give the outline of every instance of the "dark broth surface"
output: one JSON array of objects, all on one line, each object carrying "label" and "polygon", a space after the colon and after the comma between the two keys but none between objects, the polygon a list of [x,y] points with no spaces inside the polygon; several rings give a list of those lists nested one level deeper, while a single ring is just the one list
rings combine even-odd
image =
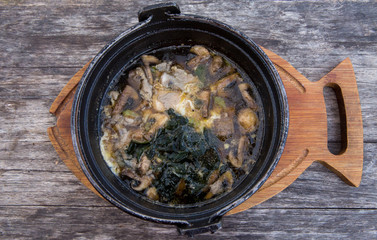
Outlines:
[{"label": "dark broth surface", "polygon": [[251,170],[259,153],[256,143],[263,124],[263,109],[261,109],[260,99],[250,79],[239,70],[236,65],[224,56],[202,46],[180,46],[162,49],[142,56],[130,70],[126,70],[119,78],[118,84],[110,90],[102,111],[104,118],[101,126],[102,134],[100,145],[103,158],[112,171],[126,182],[137,192],[152,200],[173,205],[180,204],[191,204],[211,199],[225,194],[233,189]]}]

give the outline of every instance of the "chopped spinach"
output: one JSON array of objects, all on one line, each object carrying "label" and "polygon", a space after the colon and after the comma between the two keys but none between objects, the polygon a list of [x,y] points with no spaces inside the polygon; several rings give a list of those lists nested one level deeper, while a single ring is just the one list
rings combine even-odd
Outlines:
[{"label": "chopped spinach", "polygon": [[[202,133],[196,132],[193,126],[189,123],[188,119],[176,113],[171,108],[167,112],[170,117],[164,128],[160,129],[149,143],[140,144],[132,141],[126,153],[138,158],[144,153],[151,159],[155,157],[162,159],[161,163],[152,167],[156,178],[152,183],[156,188],[160,197],[161,202],[178,204],[189,203],[193,203],[201,200],[202,189],[206,186],[208,178],[212,171],[219,168],[220,164],[220,156],[218,152],[219,139],[209,131],[205,129]],[[176,192],[177,187],[182,178],[185,183],[186,187],[182,194],[178,196]]]}]

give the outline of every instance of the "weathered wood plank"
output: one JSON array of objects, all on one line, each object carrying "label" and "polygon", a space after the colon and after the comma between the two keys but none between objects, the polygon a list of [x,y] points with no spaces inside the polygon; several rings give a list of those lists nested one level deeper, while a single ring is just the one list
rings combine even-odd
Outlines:
[{"label": "weathered wood plank", "polygon": [[[376,48],[376,31],[374,19],[376,19],[376,2],[369,3],[303,2],[292,3],[283,1],[272,4],[268,2],[253,2],[235,1],[230,4],[226,1],[211,1],[207,2],[187,1],[179,1],[183,12],[207,16],[215,16],[218,20],[223,21],[244,32],[258,43],[277,53],[297,67],[308,66],[320,67],[327,66],[334,66],[346,57],[351,57],[356,67],[363,65],[376,66],[375,55],[370,51]],[[0,19],[5,30],[0,39],[3,58],[8,60],[0,65],[3,66],[74,66],[79,67],[86,63],[89,59],[101,49],[104,44],[124,30],[137,22],[136,13],[145,4],[132,1],[128,1],[104,7],[96,5],[79,6],[86,7],[85,11],[75,5],[67,4],[48,5],[35,3],[11,7],[7,6],[8,11],[3,11]],[[19,38],[17,42],[8,40]]]},{"label": "weathered wood plank", "polygon": [[[47,239],[169,239],[173,238],[180,239],[188,239],[184,236],[178,237],[174,226],[165,225],[144,221],[128,215],[119,211],[113,207],[57,207],[31,206],[29,207],[0,207],[0,222],[4,223],[0,228],[2,238],[11,239],[30,239],[36,236]],[[377,234],[376,226],[369,223],[377,221],[377,210],[329,209],[287,209],[283,210],[277,209],[254,209],[235,215],[224,218],[224,228],[213,235],[207,233],[194,238],[196,239],[318,239],[338,239],[345,239],[355,237],[352,239],[369,239]]]},{"label": "weathered wood plank", "polygon": [[[0,192],[0,239],[39,239],[43,238],[68,239],[119,239],[123,238],[142,239],[146,238],[169,239],[176,235],[174,227],[151,223],[128,216],[93,194],[79,183],[58,158],[48,140],[46,128],[53,125],[55,118],[47,113],[52,101],[69,79],[110,40],[137,22],[137,11],[148,3],[132,0],[100,1],[44,1],[18,0],[20,1],[0,1]],[[377,144],[376,78],[377,70],[377,1],[242,1],[216,1],[178,0],[182,12],[212,17],[229,24],[243,32],[258,43],[280,55],[311,80],[318,80],[346,57],[350,57],[354,66],[359,89],[364,125],[365,154],[363,179],[360,188],[351,188],[318,163],[313,165],[293,184],[283,192],[266,202],[246,212],[225,218],[223,230],[213,235],[198,236],[198,239],[216,238],[221,239],[372,239],[377,236],[376,224]]]},{"label": "weathered wood plank", "polygon": [[2,125],[0,129],[0,141],[7,141],[11,140],[16,141],[29,141],[31,142],[48,141],[47,131],[47,127],[54,125],[55,118],[49,112],[50,105],[53,100],[46,101],[39,99],[20,99],[12,100],[8,99],[0,102],[0,107],[2,114],[0,114],[0,121]]}]

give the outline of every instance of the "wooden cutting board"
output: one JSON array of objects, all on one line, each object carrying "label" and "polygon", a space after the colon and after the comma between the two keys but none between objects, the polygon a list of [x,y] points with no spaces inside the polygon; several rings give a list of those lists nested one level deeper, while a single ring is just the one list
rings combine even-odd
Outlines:
[{"label": "wooden cutting board", "polygon": [[[263,48],[276,67],[284,84],[288,99],[290,118],[288,135],[283,154],[274,171],[261,188],[245,202],[226,214],[229,215],[243,211],[263,202],[277,194],[289,186],[315,161],[320,162],[336,174],[349,185],[357,187],[361,181],[363,162],[363,130],[361,110],[355,75],[349,57],[343,61],[329,73],[317,82],[311,82],[302,75],[290,64],[275,53]],[[59,156],[76,177],[87,187],[95,193],[102,197],[94,188],[83,173],[73,150],[70,125],[71,111],[74,95],[77,85],[89,63],[88,63],[73,76],[57,97],[50,108],[50,112],[56,116],[57,120],[56,126],[48,128],[48,135]],[[333,88],[337,96],[341,116],[345,119],[342,128],[342,150],[340,154],[335,155],[329,152],[327,145],[327,117],[323,91],[324,86]]]}]

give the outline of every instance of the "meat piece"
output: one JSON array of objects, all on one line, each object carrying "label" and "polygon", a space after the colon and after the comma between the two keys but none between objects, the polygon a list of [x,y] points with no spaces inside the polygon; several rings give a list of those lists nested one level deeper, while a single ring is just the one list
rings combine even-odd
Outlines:
[{"label": "meat piece", "polygon": [[161,85],[166,88],[170,89],[174,89],[174,84],[177,79],[171,74],[169,73],[163,72],[163,75],[162,73],[160,80],[161,78]]},{"label": "meat piece", "polygon": [[244,108],[246,109],[241,109],[238,114],[238,121],[241,126],[247,131],[245,132],[250,132],[255,131],[258,123],[258,119],[257,116],[253,110],[249,108]]},{"label": "meat piece", "polygon": [[127,85],[124,89],[116,102],[113,110],[112,115],[116,115],[121,113],[128,100],[131,98],[133,102],[132,106],[133,105],[137,105],[139,102],[139,96],[135,89],[134,90],[131,86]]},{"label": "meat piece", "polygon": [[168,61],[170,62],[168,62],[165,61],[161,63],[156,65],[157,66],[155,66],[158,71],[163,72],[170,72],[171,66],[172,66],[172,62]]},{"label": "meat piece", "polygon": [[165,111],[165,107],[163,103],[159,100],[157,95],[155,94],[153,97],[152,106],[155,111],[159,112],[163,112]]},{"label": "meat piece", "polygon": [[164,72],[161,76],[161,84],[166,88],[168,88],[174,90],[184,90],[186,84],[191,83],[199,81],[198,80],[195,76],[182,69],[178,68],[177,66],[173,66],[171,69],[171,73],[168,73]]},{"label": "meat piece", "polygon": [[242,83],[238,85],[238,87],[241,93],[244,100],[248,106],[249,107],[254,110],[257,109],[257,104],[256,104],[254,99],[251,96],[249,92],[251,89],[250,85],[246,83]]},{"label": "meat piece", "polygon": [[213,127],[214,134],[220,138],[222,140],[226,139],[230,137],[231,137],[234,132],[234,128],[233,119],[230,117],[223,117],[219,119],[214,120]]},{"label": "meat piece", "polygon": [[115,149],[123,149],[124,147],[129,145],[132,139],[132,137],[129,131],[124,127],[118,130],[118,140],[115,145],[114,144]]},{"label": "meat piece", "polygon": [[156,92],[157,99],[164,105],[165,109],[173,108],[177,105],[179,104],[181,97],[180,99],[181,92],[179,91],[168,91],[160,90]]}]

